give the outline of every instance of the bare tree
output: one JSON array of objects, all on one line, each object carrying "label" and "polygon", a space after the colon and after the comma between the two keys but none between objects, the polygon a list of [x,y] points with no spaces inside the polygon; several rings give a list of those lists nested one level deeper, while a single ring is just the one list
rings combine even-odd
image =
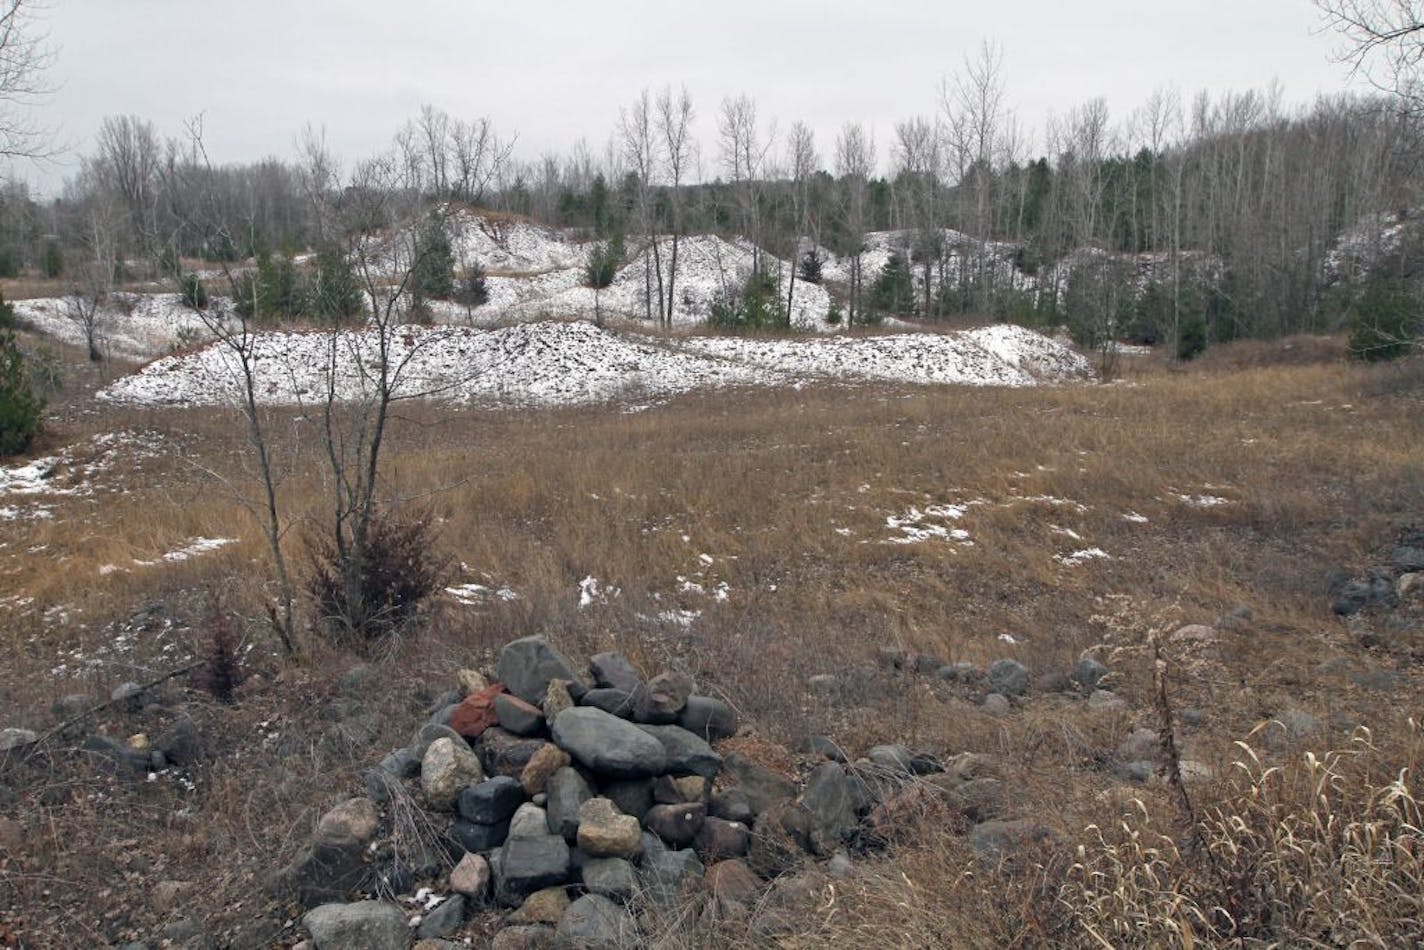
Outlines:
[{"label": "bare tree", "polygon": [[162,156],[161,141],[152,123],[131,115],[106,117],[101,124],[97,139],[98,153],[95,166],[101,182],[116,195],[125,213],[132,249],[144,254],[152,253],[157,243],[157,188]]},{"label": "bare tree", "polygon": [[104,194],[100,193],[92,198],[85,216],[83,238],[85,257],[72,271],[73,284],[66,304],[68,317],[81,331],[90,362],[99,362],[103,360],[104,310],[112,291],[116,263],[115,218]]},{"label": "bare tree", "polygon": [[1408,112],[1417,113],[1424,109],[1424,87],[1421,83],[1421,69],[1424,65],[1424,3],[1419,0],[1316,0],[1316,5],[1321,11],[1329,27],[1343,36],[1347,45],[1339,53],[1339,59],[1350,64],[1354,73],[1361,75],[1378,88],[1397,96]]},{"label": "bare tree", "polygon": [[[244,292],[252,295],[251,306],[195,308],[195,312],[215,341],[233,360],[239,383],[238,409],[244,421],[244,432],[259,489],[255,499],[210,469],[209,473],[228,484],[260,527],[269,550],[277,583],[276,603],[266,605],[271,626],[288,657],[299,655],[294,583],[283,546],[291,523],[282,503],[280,488],[284,474],[277,458],[272,418],[260,407],[260,379],[270,350],[261,346],[261,335],[253,321],[258,312],[256,281],[243,281],[225,260],[219,263],[230,297],[235,303]],[[195,120],[188,125],[193,160],[177,168],[196,194],[208,198],[182,207],[187,224],[216,245],[235,244],[237,226],[198,185],[213,171],[203,141],[201,120]],[[321,140],[309,130],[303,144],[308,148],[308,181],[314,190],[334,175],[335,166]]]},{"label": "bare tree", "polygon": [[838,136],[835,149],[835,168],[842,185],[840,239],[837,251],[848,258],[850,266],[847,317],[847,327],[853,326],[858,314],[863,280],[861,265],[869,219],[868,195],[869,181],[875,166],[875,143],[872,135],[859,123],[846,123]]},{"label": "bare tree", "polygon": [[775,127],[774,123],[764,136],[759,125],[757,103],[749,96],[745,94],[723,100],[718,117],[718,138],[720,163],[731,185],[740,223],[741,234],[752,244],[753,271],[761,268],[760,253],[765,241],[761,214],[766,174],[766,161],[775,140]]},{"label": "bare tree", "polygon": [[792,125],[787,141],[786,166],[790,175],[792,210],[792,233],[790,243],[790,273],[787,284],[786,313],[789,321],[792,314],[797,273],[801,262],[801,246],[803,238],[811,236],[813,248],[819,244],[819,235],[814,235],[810,217],[810,183],[819,166],[813,131],[803,122],[798,121]]},{"label": "bare tree", "polygon": [[620,115],[619,132],[622,154],[632,176],[635,193],[635,215],[643,241],[645,319],[653,320],[654,281],[656,285],[657,314],[659,322],[663,322],[663,281],[658,223],[653,206],[653,191],[662,167],[660,145],[655,134],[652,101],[645,89],[629,108],[623,109]]},{"label": "bare tree", "polygon": [[684,86],[675,96],[671,88],[667,87],[659,96],[657,102],[657,126],[668,183],[669,225],[671,240],[666,287],[666,303],[663,312],[664,326],[672,326],[676,303],[675,289],[678,265],[679,242],[685,227],[683,216],[683,184],[691,174],[696,158],[696,142],[692,135],[693,107],[690,95]]},{"label": "bare tree", "polygon": [[43,81],[42,74],[53,61],[53,53],[33,25],[33,13],[40,6],[32,0],[3,0],[0,4],[0,156],[11,158],[40,158],[48,154],[46,147],[47,133],[36,125],[27,113],[50,92],[50,87]]}]

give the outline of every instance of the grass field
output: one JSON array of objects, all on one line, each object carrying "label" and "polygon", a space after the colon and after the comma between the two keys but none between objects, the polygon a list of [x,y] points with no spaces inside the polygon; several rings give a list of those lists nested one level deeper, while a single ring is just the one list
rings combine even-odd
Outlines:
[{"label": "grass field", "polygon": [[[388,446],[386,497],[434,512],[450,586],[474,582],[518,595],[466,604],[444,597],[417,628],[371,657],[339,651],[306,628],[308,660],[284,662],[265,623],[272,572],[246,501],[255,490],[238,419],[218,411],[131,410],[90,403],[84,380],[70,384],[42,452],[77,446],[62,472],[80,491],[22,500],[50,506],[49,517],[0,520],[0,726],[48,727],[50,703],[73,692],[105,697],[121,682],[151,678],[205,653],[215,595],[237,623],[250,676],[235,706],[219,706],[180,677],[165,688],[212,736],[213,756],[181,777],[123,785],[54,750],[8,770],[19,801],[5,810],[0,885],[0,944],[77,945],[151,937],[179,918],[192,918],[221,945],[296,939],[262,886],[326,808],[360,791],[359,772],[404,740],[459,667],[488,663],[506,639],[543,631],[577,654],[620,648],[648,671],[675,665],[734,702],[767,760],[790,765],[807,735],[826,731],[855,754],[878,742],[900,741],[941,754],[992,753],[1010,791],[1010,817],[1033,817],[1058,831],[1067,854],[1140,809],[1167,830],[1181,815],[1176,790],[1159,780],[1128,786],[1111,768],[1112,750],[1135,726],[1158,727],[1148,634],[1238,614],[1207,647],[1168,646],[1172,705],[1201,713],[1176,740],[1216,777],[1193,788],[1202,807],[1231,800],[1239,740],[1287,709],[1307,712],[1324,725],[1305,745],[1258,746],[1269,764],[1304,768],[1304,751],[1348,746],[1357,726],[1371,729],[1376,777],[1413,763],[1412,715],[1424,693],[1411,655],[1361,646],[1376,617],[1348,623],[1330,614],[1330,572],[1360,573],[1386,555],[1398,531],[1424,520],[1424,375],[1418,362],[1374,368],[1345,364],[1335,340],[1223,346],[1188,368],[1136,358],[1114,383],[1020,390],[829,385],[701,395],[634,412],[617,407],[520,413],[407,407]],[[789,946],[1094,943],[1085,891],[1065,903],[1053,865],[1000,880],[976,869],[958,824],[929,814],[914,832],[822,895]],[[1128,709],[1102,714],[1061,693],[1040,692],[999,718],[926,678],[879,673],[862,697],[828,704],[805,687],[807,676],[872,664],[886,644],[979,664],[1015,657],[1037,674],[1064,674],[1088,650],[1106,664]],[[295,565],[327,508],[311,419],[274,414],[288,550]],[[320,712],[343,672],[361,662],[381,670],[367,705],[382,712],[380,734],[359,748],[331,749]],[[97,727],[117,737],[164,729],[169,711],[109,709]],[[1161,921],[1170,902],[1127,904],[1112,913]],[[202,538],[234,541],[182,561],[162,558]],[[142,438],[96,451],[93,436],[121,430]],[[604,594],[581,607],[580,583],[589,577]]]}]

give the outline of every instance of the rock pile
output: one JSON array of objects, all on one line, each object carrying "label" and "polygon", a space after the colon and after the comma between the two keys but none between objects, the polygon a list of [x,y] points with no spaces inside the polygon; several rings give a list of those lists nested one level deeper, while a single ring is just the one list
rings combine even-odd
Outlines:
[{"label": "rock pile", "polygon": [[[792,919],[776,913],[801,890],[814,891],[804,875],[849,874],[852,853],[895,837],[931,808],[978,830],[982,859],[997,864],[1013,843],[1041,840],[1051,834],[1034,823],[1000,821],[1006,794],[993,759],[969,753],[944,760],[897,745],[876,746],[852,763],[828,736],[811,740],[823,757],[801,784],[735,750],[724,756],[713,746],[738,732],[737,714],[726,702],[698,693],[691,677],[667,671],[646,679],[620,654],[597,654],[583,672],[542,637],[526,637],[504,647],[491,683],[474,671],[459,673],[462,696],[440,708],[406,748],[393,751],[366,775],[367,796],[342,803],[322,818],[309,843],[273,880],[277,893],[310,908],[303,920],[317,948],[354,946],[347,934],[395,948],[411,938],[437,940],[457,935],[474,914],[502,913],[494,947],[618,947],[632,945],[652,913],[690,905],[721,920],[740,920],[768,939]],[[439,832],[427,852],[397,844],[399,815],[414,808]],[[1027,674],[1007,668],[995,672],[1011,691]],[[406,932],[394,927],[396,914],[405,914]]]},{"label": "rock pile", "polygon": [[1342,571],[1329,578],[1329,590],[1333,612],[1346,620],[1365,646],[1416,659],[1424,655],[1424,528],[1416,527],[1400,532],[1386,560],[1367,569],[1362,575],[1352,576]]}]

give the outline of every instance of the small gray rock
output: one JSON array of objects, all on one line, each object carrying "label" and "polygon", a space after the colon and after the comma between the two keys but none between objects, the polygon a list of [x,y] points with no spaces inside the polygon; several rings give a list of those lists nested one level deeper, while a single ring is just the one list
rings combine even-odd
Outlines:
[{"label": "small gray rock", "polygon": [[531,803],[526,802],[519,806],[510,820],[509,831],[509,839],[535,837],[542,837],[549,834],[547,814],[545,810]]},{"label": "small gray rock", "polygon": [[405,914],[395,905],[379,901],[368,900],[347,904],[336,903],[319,906],[303,916],[302,923],[311,934],[315,950],[405,950],[408,944],[408,928]]},{"label": "small gray rock", "polygon": [[560,836],[570,843],[576,841],[580,808],[584,802],[592,798],[593,794],[587,783],[577,771],[570,767],[564,767],[555,771],[546,784],[547,832]]},{"label": "small gray rock", "polygon": [[555,932],[554,950],[618,950],[639,944],[636,921],[623,907],[604,896],[592,892],[572,902],[561,918]]},{"label": "small gray rock", "polygon": [[1076,662],[1072,675],[1073,681],[1089,692],[1096,690],[1104,677],[1108,675],[1108,668],[1093,658],[1084,657]]},{"label": "small gray rock", "polygon": [[494,707],[500,727],[516,735],[524,737],[540,735],[546,726],[543,714],[538,706],[508,693],[503,693],[495,696]]},{"label": "small gray rock", "polygon": [[447,899],[435,908],[425,913],[417,930],[417,937],[423,940],[443,938],[454,934],[463,926],[467,911],[467,899],[464,895],[456,894]]},{"label": "small gray rock", "polygon": [[993,663],[988,669],[988,681],[993,691],[1008,697],[1021,696],[1027,693],[1030,680],[1028,670],[1020,662],[1010,659],[1002,659]]},{"label": "small gray rock", "polygon": [[462,818],[475,823],[490,825],[508,821],[524,801],[523,789],[518,780],[505,776],[498,776],[480,783],[468,786],[461,791],[457,803],[457,809]]},{"label": "small gray rock", "polygon": [[496,885],[496,897],[503,906],[516,906],[526,896],[544,888],[564,884],[568,879],[570,867],[570,851],[562,836],[545,835],[540,837],[510,838],[498,853],[498,860],[492,862]]},{"label": "small gray rock", "polygon": [[1000,693],[994,692],[985,696],[981,707],[984,713],[991,716],[1000,717],[1007,715],[1011,712],[1012,708],[1008,698]]},{"label": "small gray rock", "polygon": [[633,866],[629,861],[616,857],[587,859],[580,870],[584,886],[589,892],[623,902],[631,900],[636,893],[638,886],[638,876]]}]

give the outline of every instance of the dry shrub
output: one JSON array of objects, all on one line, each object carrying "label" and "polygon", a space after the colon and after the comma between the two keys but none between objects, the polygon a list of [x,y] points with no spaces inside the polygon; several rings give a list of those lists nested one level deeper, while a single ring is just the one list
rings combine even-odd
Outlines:
[{"label": "dry shrub", "polygon": [[[313,536],[310,540],[310,572],[306,583],[320,622],[335,639],[369,643],[388,639],[408,624],[423,604],[439,589],[443,566],[432,550],[433,531],[430,513],[419,512],[402,516],[382,509],[372,514],[362,551],[339,551],[331,536]],[[357,591],[354,597],[346,582],[348,574],[354,574]]]},{"label": "dry shrub", "polygon": [[1143,803],[1114,828],[1093,827],[1057,897],[1077,942],[1085,946],[1187,946],[1224,943],[1305,946],[1417,946],[1424,938],[1424,852],[1415,730],[1403,750],[1381,749],[1363,729],[1349,749],[1313,755],[1280,767],[1268,767],[1242,742],[1234,781],[1219,801],[1202,810],[1199,847],[1180,845],[1159,827]]},{"label": "dry shrub", "polygon": [[221,703],[228,704],[233,702],[236,689],[240,686],[244,678],[238,654],[238,644],[233,633],[230,617],[220,602],[215,600],[210,611],[210,639],[207,659],[198,676],[198,685]]}]

